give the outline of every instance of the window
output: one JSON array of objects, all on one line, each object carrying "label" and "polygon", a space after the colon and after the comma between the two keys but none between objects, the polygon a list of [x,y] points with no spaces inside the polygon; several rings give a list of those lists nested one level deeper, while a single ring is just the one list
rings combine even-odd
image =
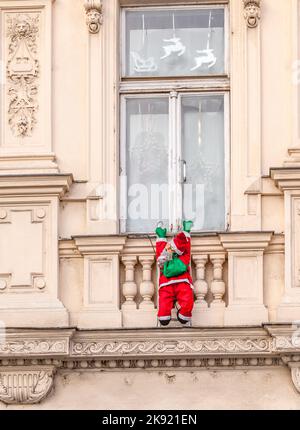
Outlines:
[{"label": "window", "polygon": [[152,232],[159,221],[175,226],[181,223],[182,219],[193,219],[195,231],[223,231],[227,225],[228,203],[228,131],[229,90],[227,44],[227,7],[222,5],[211,6],[153,7],[124,8],[122,14],[121,105],[121,231],[135,233]]}]

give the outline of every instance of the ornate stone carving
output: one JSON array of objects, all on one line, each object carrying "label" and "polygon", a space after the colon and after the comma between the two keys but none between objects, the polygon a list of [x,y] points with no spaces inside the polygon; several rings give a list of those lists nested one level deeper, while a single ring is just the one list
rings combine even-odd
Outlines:
[{"label": "ornate stone carving", "polygon": [[26,354],[26,355],[55,354],[64,354],[68,353],[68,340],[39,340],[30,339],[26,340],[20,340],[0,342],[0,356],[4,355],[15,354],[22,355]]},{"label": "ornate stone carving", "polygon": [[296,350],[300,350],[300,341],[299,336],[295,336],[293,335],[291,336],[276,336],[274,339],[274,349],[279,351],[284,350],[291,350],[289,349]]},{"label": "ornate stone carving", "polygon": [[7,69],[8,93],[9,100],[8,111],[9,123],[12,131],[15,136],[23,137],[30,136],[37,121],[36,116],[38,108],[37,96],[38,92],[39,63],[37,52],[37,39],[39,31],[39,15],[30,13],[26,14],[22,13],[10,14],[7,17],[7,36],[9,39]]},{"label": "ornate stone carving", "polygon": [[261,1],[262,0],[243,0],[244,4],[244,15],[247,22],[247,24],[249,28],[256,28],[261,17],[260,5]]},{"label": "ornate stone carving", "polygon": [[291,370],[291,374],[293,383],[297,391],[300,393],[300,367],[292,367]]},{"label": "ornate stone carving", "polygon": [[54,366],[43,366],[32,368],[18,367],[0,368],[0,400],[7,404],[34,404],[39,402],[45,398],[50,392],[53,385],[54,370]]},{"label": "ornate stone carving", "polygon": [[90,33],[94,34],[98,33],[103,22],[103,14],[102,10],[103,8],[101,0],[85,0],[84,5],[86,12],[86,22],[88,26]]},{"label": "ornate stone carving", "polygon": [[111,341],[89,342],[73,342],[71,349],[73,355],[87,356],[92,355],[123,355],[138,354],[143,355],[158,354],[189,354],[200,353],[204,354],[223,353],[235,353],[269,352],[271,343],[270,338],[230,338],[228,339],[223,339],[201,340],[199,339],[187,340],[163,339],[155,341]]}]

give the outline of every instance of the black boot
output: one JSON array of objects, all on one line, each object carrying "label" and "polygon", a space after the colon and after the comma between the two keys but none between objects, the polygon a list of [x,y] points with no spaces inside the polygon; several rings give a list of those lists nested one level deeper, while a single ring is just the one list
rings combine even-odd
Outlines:
[{"label": "black boot", "polygon": [[169,324],[171,320],[172,319],[167,319],[169,320],[159,320],[159,321],[162,326],[166,326],[169,325]]},{"label": "black boot", "polygon": [[189,321],[181,319],[179,315],[179,309],[177,312],[177,318],[180,323],[184,325],[188,323]]}]

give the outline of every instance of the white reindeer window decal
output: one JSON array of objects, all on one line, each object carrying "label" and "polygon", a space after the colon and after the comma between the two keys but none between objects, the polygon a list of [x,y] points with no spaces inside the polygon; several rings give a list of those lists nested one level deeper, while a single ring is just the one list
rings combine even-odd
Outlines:
[{"label": "white reindeer window decal", "polygon": [[210,44],[212,32],[211,24],[212,18],[212,13],[210,10],[209,19],[209,28],[207,41],[207,45],[206,49],[202,50],[197,50],[197,53],[201,55],[196,57],[195,58],[196,65],[192,68],[189,70],[194,71],[200,68],[204,65],[207,65],[209,69],[210,68],[214,66],[216,64],[217,60],[216,56],[214,54],[214,49],[210,49]]},{"label": "white reindeer window decal", "polygon": [[123,64],[122,77],[165,77],[215,75],[225,74],[225,15],[224,8],[219,6],[211,7],[189,7],[173,8],[167,7],[157,8],[151,7],[142,9],[138,8],[134,9],[130,8],[125,10],[123,16],[125,31],[125,42],[123,52]]},{"label": "white reindeer window decal", "polygon": [[163,39],[163,42],[165,42],[169,44],[165,46],[163,46],[165,53],[160,59],[164,59],[168,57],[174,53],[179,57],[183,55],[186,51],[186,47],[182,42],[180,38],[176,36],[175,18],[175,14],[173,12],[173,37],[169,39]]},{"label": "white reindeer window decal", "polygon": [[[155,62],[154,57],[145,58],[139,53],[135,51],[132,51],[131,54],[133,58],[134,64],[134,71],[138,73],[144,73],[153,72],[157,71],[158,67]],[[143,14],[142,17],[142,39],[143,37],[142,51],[146,50],[145,49],[146,37],[145,18],[145,14]]]}]

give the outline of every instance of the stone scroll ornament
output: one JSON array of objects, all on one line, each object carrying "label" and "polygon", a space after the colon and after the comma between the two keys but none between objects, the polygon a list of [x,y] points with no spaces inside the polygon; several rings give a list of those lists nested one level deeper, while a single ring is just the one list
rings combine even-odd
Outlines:
[{"label": "stone scroll ornament", "polygon": [[37,40],[39,32],[39,14],[20,14],[9,14],[7,17],[7,36],[9,39],[7,69],[8,96],[9,100],[8,113],[10,127],[14,136],[23,138],[31,135],[37,121],[36,116],[38,108],[37,96],[38,92],[39,63],[37,53]]},{"label": "stone scroll ornament", "polygon": [[254,28],[258,26],[259,21],[261,17],[261,10],[260,8],[261,4],[261,0],[243,0],[244,4],[244,16],[246,20],[247,24],[249,28]]}]

